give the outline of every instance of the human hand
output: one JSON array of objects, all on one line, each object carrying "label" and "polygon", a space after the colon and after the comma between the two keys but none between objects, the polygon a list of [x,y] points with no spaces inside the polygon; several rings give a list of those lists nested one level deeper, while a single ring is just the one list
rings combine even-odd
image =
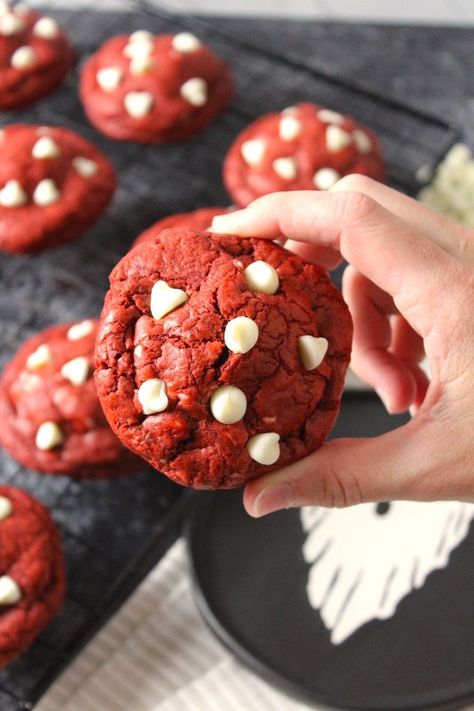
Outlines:
[{"label": "human hand", "polygon": [[[355,322],[351,367],[363,379],[376,389],[391,414],[409,409],[413,418],[403,426],[375,438],[343,438],[326,442],[315,452],[300,461],[248,483],[243,497],[247,513],[257,517],[279,509],[306,505],[345,506],[363,502],[402,499],[424,500],[457,499],[474,502],[474,231],[451,222],[413,200],[364,176],[353,175],[343,178],[328,192],[311,191],[276,193],[262,197],[243,210],[214,218],[212,231],[271,239],[286,238],[285,247],[306,259],[332,269],[344,259],[349,263],[343,278],[343,293]],[[418,364],[426,354],[432,375],[430,383]]]}]

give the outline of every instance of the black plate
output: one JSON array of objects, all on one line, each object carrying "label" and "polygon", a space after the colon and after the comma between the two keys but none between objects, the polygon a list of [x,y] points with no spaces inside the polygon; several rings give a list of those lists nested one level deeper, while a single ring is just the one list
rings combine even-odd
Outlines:
[{"label": "black plate", "polygon": [[[309,606],[305,589],[309,569],[302,556],[303,532],[298,511],[280,512],[255,521],[243,511],[241,491],[198,495],[188,533],[188,544],[198,606],[211,629],[232,652],[255,672],[289,693],[314,703],[353,709],[411,709],[458,708],[474,698],[474,626],[473,603],[474,579],[474,530],[452,553],[448,567],[430,574],[423,586],[403,599],[390,619],[370,621],[339,645],[334,645],[317,611]],[[372,434],[394,426],[399,421],[388,417],[374,396],[346,396],[337,430],[338,434]]]}]

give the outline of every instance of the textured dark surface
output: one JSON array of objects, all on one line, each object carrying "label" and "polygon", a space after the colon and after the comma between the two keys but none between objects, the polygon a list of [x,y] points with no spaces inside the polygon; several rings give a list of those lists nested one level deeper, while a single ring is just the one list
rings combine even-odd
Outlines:
[{"label": "textured dark surface", "polygon": [[[0,359],[3,364],[26,337],[52,323],[98,315],[110,270],[141,230],[167,213],[187,210],[211,204],[228,204],[220,177],[222,159],[234,136],[251,120],[262,113],[310,98],[351,113],[380,132],[392,182],[412,192],[416,187],[414,172],[423,164],[437,162],[456,135],[435,117],[442,108],[446,118],[464,122],[474,135],[474,109],[468,98],[473,83],[472,60],[465,31],[417,29],[401,34],[399,30],[268,21],[183,20],[230,62],[237,78],[237,95],[232,108],[197,138],[184,144],[153,148],[107,141],[88,126],[77,97],[77,73],[83,59],[110,35],[145,28],[158,32],[177,31],[181,27],[157,16],[82,12],[52,12],[66,27],[80,56],[78,67],[55,94],[27,111],[1,116],[1,123],[23,121],[58,124],[78,131],[98,144],[115,164],[119,174],[119,188],[111,208],[99,224],[77,243],[34,257],[0,256]],[[1,453],[1,480],[31,491],[50,508],[62,531],[68,571],[69,596],[61,613],[30,651],[0,674],[0,709],[16,709],[16,700],[33,701],[64,664],[158,558],[174,534],[162,537],[180,490],[154,472],[116,481],[74,482],[65,477],[49,477],[24,470]],[[435,112],[433,120],[323,78],[326,71],[416,106],[422,112]],[[243,40],[230,41],[228,33],[237,33]],[[316,73],[306,70],[303,65],[314,67]]]}]

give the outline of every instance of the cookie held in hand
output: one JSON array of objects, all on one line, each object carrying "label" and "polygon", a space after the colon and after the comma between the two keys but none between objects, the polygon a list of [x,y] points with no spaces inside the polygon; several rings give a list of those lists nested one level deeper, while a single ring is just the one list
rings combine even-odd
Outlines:
[{"label": "cookie held in hand", "polygon": [[351,350],[352,322],[341,295],[323,270],[286,251],[275,242],[172,228],[133,248],[113,270],[100,324],[96,348],[96,379],[98,395],[112,428],[125,445],[175,481],[188,486],[211,489],[236,487],[255,477],[295,461],[314,451],[324,441],[336,418]]}]

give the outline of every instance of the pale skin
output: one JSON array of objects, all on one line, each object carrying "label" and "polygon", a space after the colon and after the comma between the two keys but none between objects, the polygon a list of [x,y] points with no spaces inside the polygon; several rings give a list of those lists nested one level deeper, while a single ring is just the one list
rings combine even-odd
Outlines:
[{"label": "pale skin", "polygon": [[[348,263],[343,280],[343,293],[355,323],[351,367],[367,384],[375,388],[390,414],[409,410],[413,418],[404,425],[378,437],[336,439],[326,443],[308,457],[246,484],[243,504],[250,515],[258,517],[279,509],[311,505],[343,507],[363,502],[403,499],[425,501],[450,499],[474,502],[474,231],[454,223],[413,200],[364,176],[345,176],[328,192],[309,191],[276,193],[262,197],[243,210],[214,218],[212,231],[271,239],[284,237],[286,248],[331,270],[344,258]],[[431,373],[430,382],[418,364],[426,354]]]}]

